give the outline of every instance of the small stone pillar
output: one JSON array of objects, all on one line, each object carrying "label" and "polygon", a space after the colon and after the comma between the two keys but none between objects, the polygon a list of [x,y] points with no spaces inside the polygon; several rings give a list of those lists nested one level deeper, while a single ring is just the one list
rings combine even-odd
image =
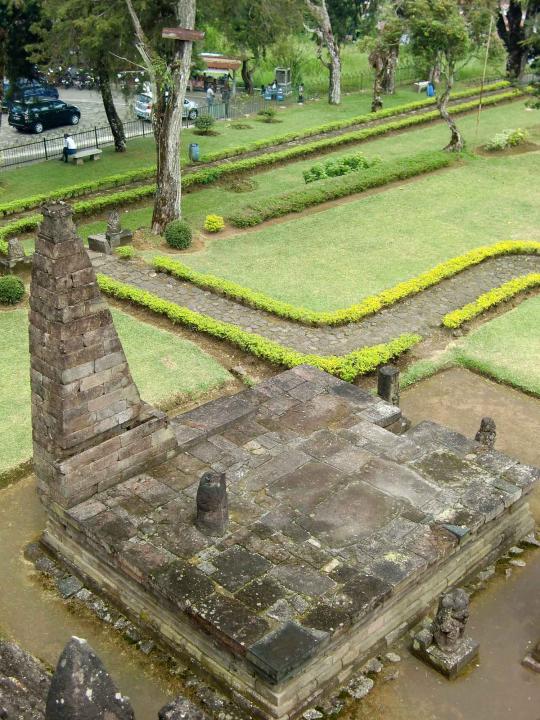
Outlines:
[{"label": "small stone pillar", "polygon": [[25,259],[26,255],[24,250],[18,238],[14,237],[8,239],[8,256],[9,260],[15,262],[15,263]]},{"label": "small stone pillar", "polygon": [[488,449],[492,449],[494,447],[496,439],[496,425],[494,420],[490,417],[487,416],[482,418],[479,430],[475,436],[475,440],[480,443]]},{"label": "small stone pillar", "polygon": [[224,534],[227,528],[229,520],[228,511],[228,503],[225,474],[212,471],[208,471],[201,476],[196,498],[197,510],[196,525],[203,533],[213,536],[220,536]]},{"label": "small stone pillar", "polygon": [[396,406],[399,406],[400,391],[399,370],[395,365],[386,365],[378,368],[377,381],[378,379],[377,392],[378,396],[384,400]]},{"label": "small stone pillar", "polygon": [[450,679],[455,677],[471,662],[478,656],[479,644],[470,638],[464,636],[465,628],[469,615],[469,595],[461,588],[457,588],[441,595],[436,616],[430,628],[425,628],[415,635],[412,648],[413,653]]},{"label": "small stone pillar", "polygon": [[120,213],[114,209],[108,216],[106,232],[88,236],[89,249],[93,251],[107,254],[111,254],[115,249],[121,245],[129,244],[133,236],[132,232],[121,227]]}]

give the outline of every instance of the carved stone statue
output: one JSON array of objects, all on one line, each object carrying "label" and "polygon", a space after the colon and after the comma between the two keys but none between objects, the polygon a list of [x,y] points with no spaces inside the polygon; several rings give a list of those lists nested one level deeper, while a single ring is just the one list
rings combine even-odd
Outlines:
[{"label": "carved stone statue", "polygon": [[490,417],[487,416],[482,418],[480,428],[475,437],[475,440],[483,445],[487,448],[491,449],[494,447],[496,438],[496,425],[494,420]]},{"label": "carved stone statue", "polygon": [[432,630],[434,641],[441,650],[449,652],[454,650],[458,645],[464,634],[465,627],[469,616],[469,597],[463,589],[458,588],[444,594],[440,599],[438,610],[432,626]]},{"label": "carved stone statue", "polygon": [[228,525],[229,518],[228,513],[228,504],[225,474],[212,471],[208,471],[201,476],[196,498],[197,510],[196,524],[199,529],[207,535],[218,536],[223,535]]},{"label": "carved stone statue", "polygon": [[19,260],[25,258],[25,252],[18,238],[13,237],[8,239],[8,258],[11,260]]},{"label": "carved stone statue", "polygon": [[109,215],[107,221],[106,237],[112,236],[120,234],[122,230],[121,225],[120,216],[119,212],[115,208]]}]

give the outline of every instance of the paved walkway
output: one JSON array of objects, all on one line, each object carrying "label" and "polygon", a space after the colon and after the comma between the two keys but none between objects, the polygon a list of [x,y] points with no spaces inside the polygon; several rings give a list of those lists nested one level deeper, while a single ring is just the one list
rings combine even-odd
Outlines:
[{"label": "paved walkway", "polygon": [[337,327],[307,327],[243,305],[239,303],[164,274],[155,274],[151,266],[144,267],[120,261],[113,257],[91,253],[95,269],[115,279],[148,291],[164,299],[219,320],[234,324],[249,332],[253,332],[298,351],[323,355],[342,355],[362,347],[386,342],[403,333],[418,333],[424,337],[440,326],[443,315],[474,300],[481,294],[515,277],[540,271],[540,255],[508,256],[488,260],[434,286],[373,315],[361,322]]}]

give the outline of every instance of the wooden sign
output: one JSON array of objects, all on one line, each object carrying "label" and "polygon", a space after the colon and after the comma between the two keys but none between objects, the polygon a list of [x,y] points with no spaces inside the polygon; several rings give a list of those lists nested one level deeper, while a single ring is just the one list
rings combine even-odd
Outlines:
[{"label": "wooden sign", "polygon": [[162,31],[162,38],[187,41],[192,42],[202,40],[206,36],[204,32],[193,29],[179,28],[164,28]]}]

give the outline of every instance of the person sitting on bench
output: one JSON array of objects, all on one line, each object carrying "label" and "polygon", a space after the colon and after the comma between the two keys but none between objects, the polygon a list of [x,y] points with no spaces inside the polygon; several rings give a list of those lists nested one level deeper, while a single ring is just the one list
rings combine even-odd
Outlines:
[{"label": "person sitting on bench", "polygon": [[64,137],[64,145],[62,155],[62,159],[66,164],[68,161],[68,155],[74,155],[77,151],[76,144],[72,136],[65,132]]}]

